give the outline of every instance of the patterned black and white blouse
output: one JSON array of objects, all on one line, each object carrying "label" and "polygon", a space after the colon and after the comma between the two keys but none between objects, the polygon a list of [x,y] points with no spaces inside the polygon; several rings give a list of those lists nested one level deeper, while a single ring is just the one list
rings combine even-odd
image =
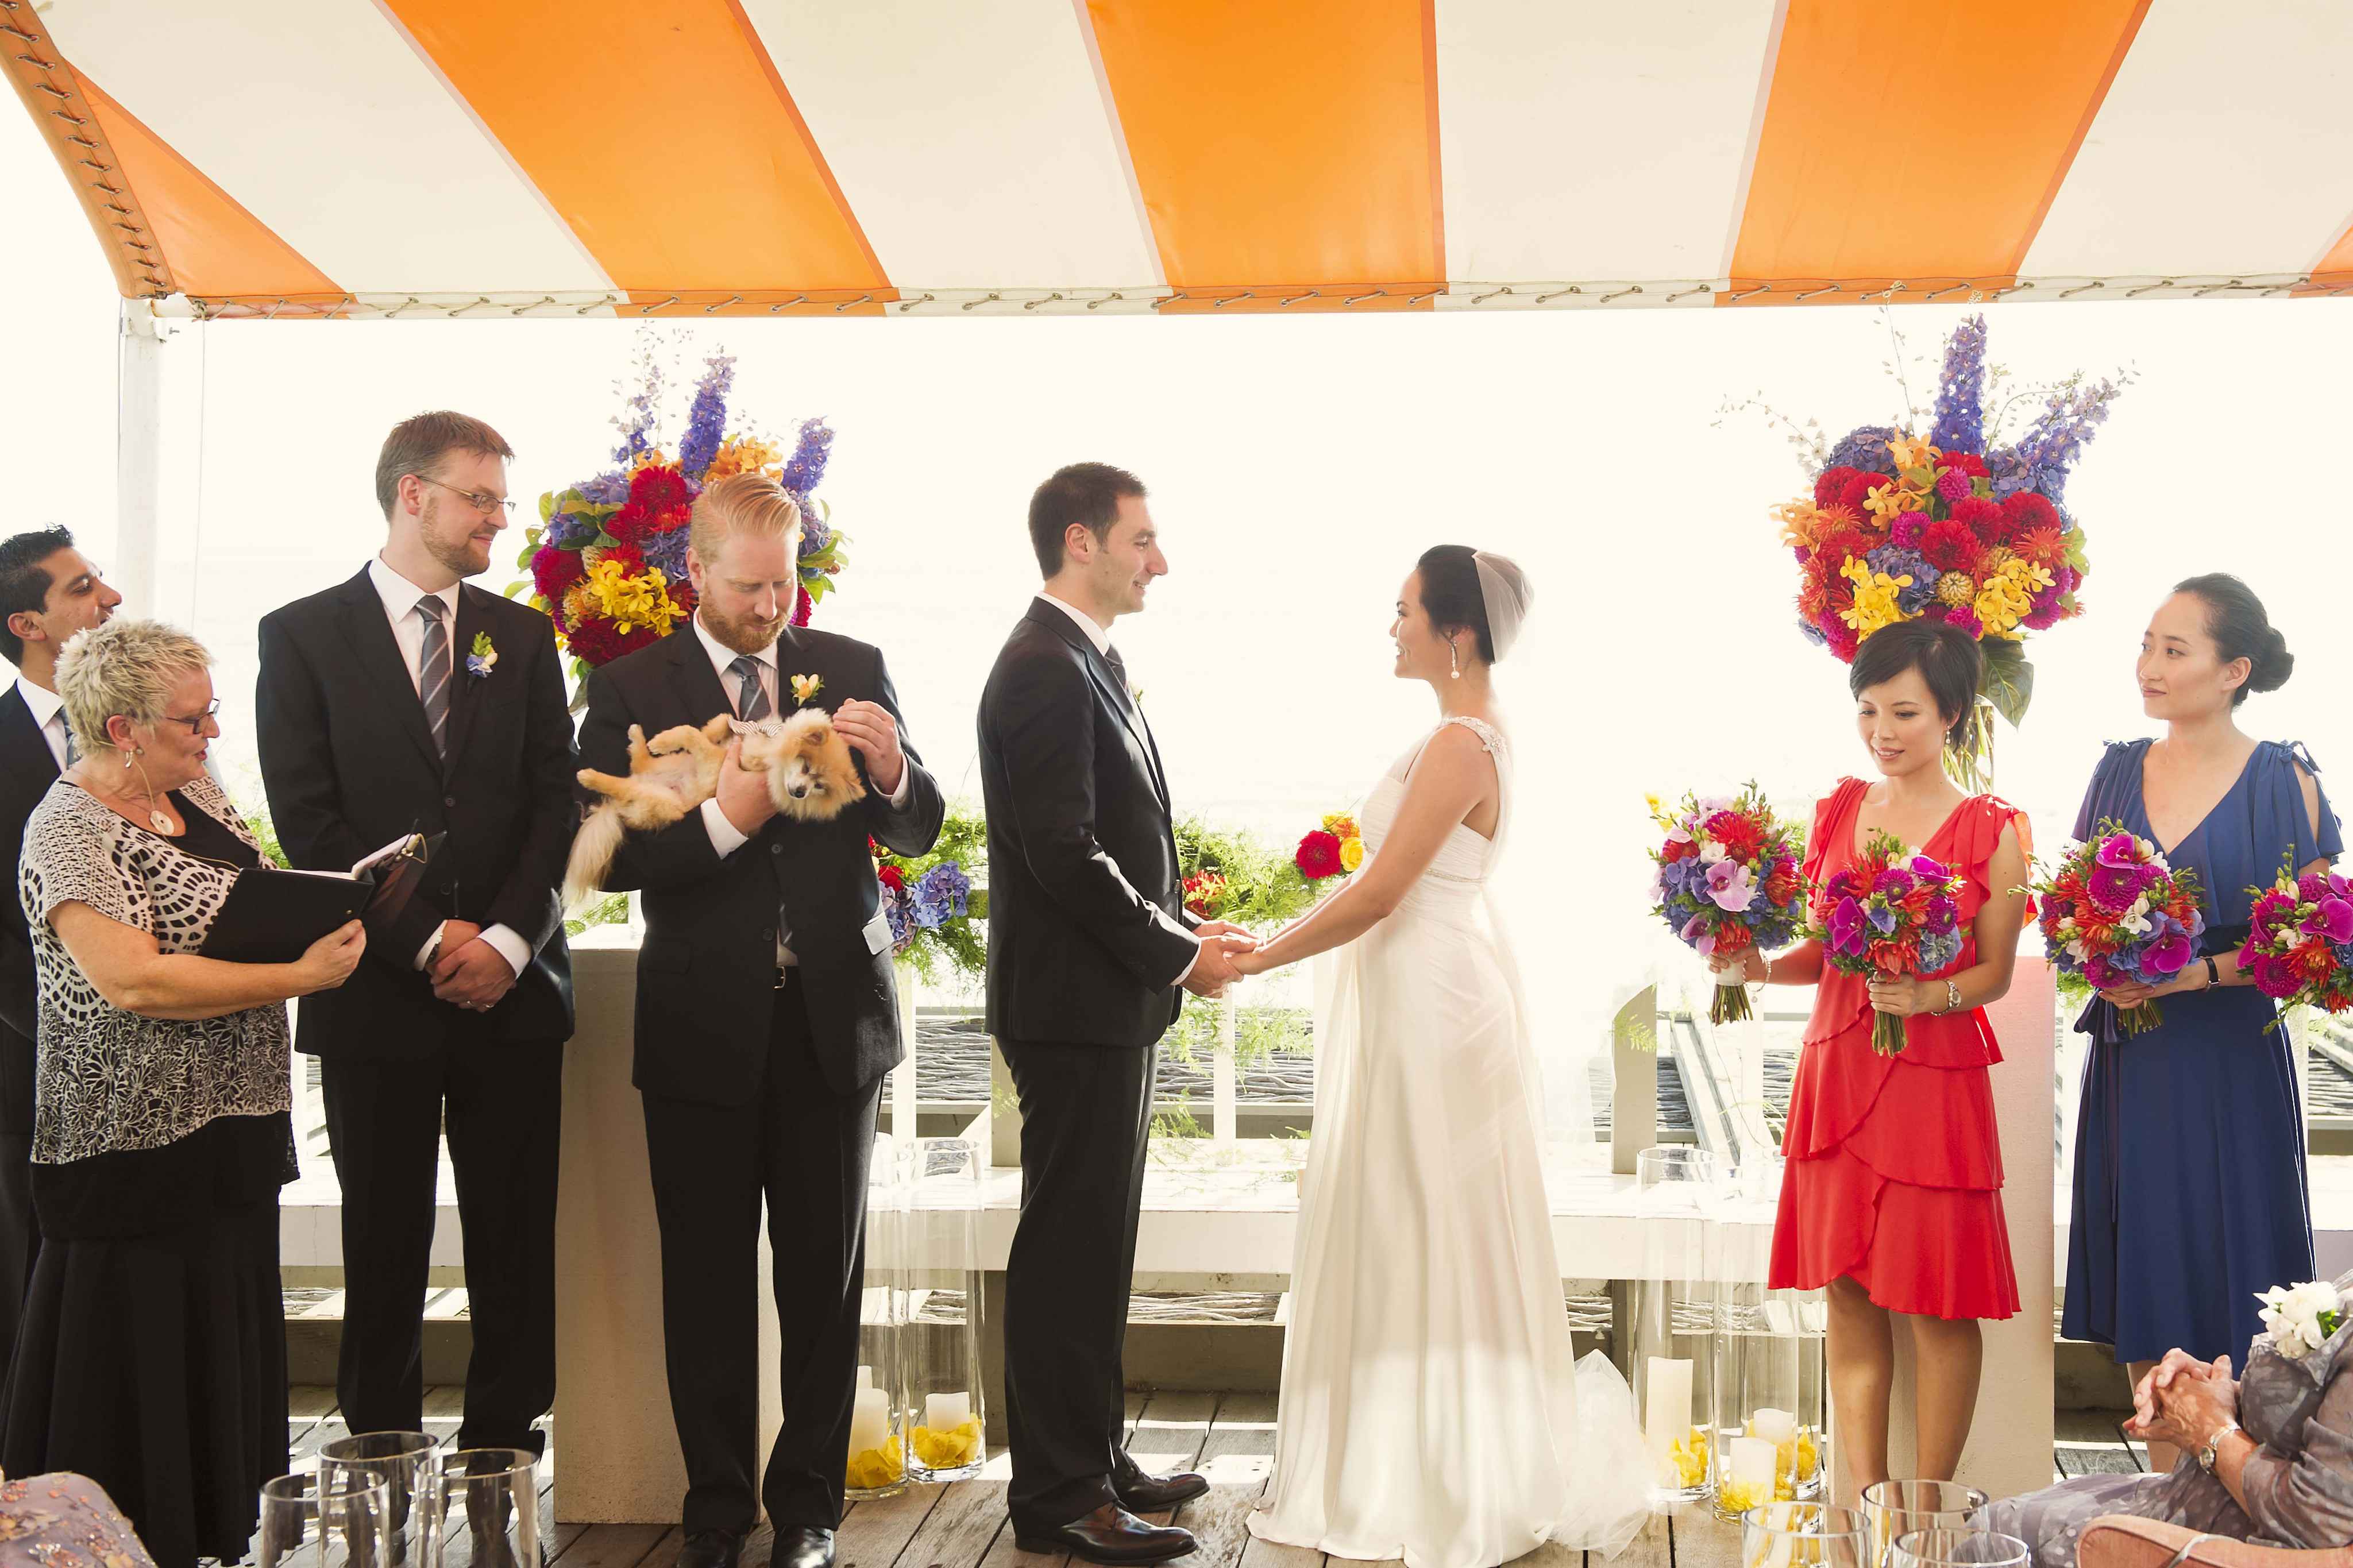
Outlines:
[{"label": "patterned black and white blouse", "polygon": [[[173,840],[128,821],[77,785],[60,778],[28,818],[17,879],[36,957],[38,999],[34,1162],[58,1164],[108,1152],[164,1148],[221,1117],[265,1115],[290,1110],[290,1034],[284,1005],[275,1003],[206,1020],[169,1020],[143,1016],[111,1006],[83,974],[48,921],[58,905],[79,900],[108,918],[153,935],[164,952],[193,952],[200,945],[238,872],[231,866],[191,854]],[[229,799],[209,777],[199,777],[175,793],[248,845],[258,846]]]}]

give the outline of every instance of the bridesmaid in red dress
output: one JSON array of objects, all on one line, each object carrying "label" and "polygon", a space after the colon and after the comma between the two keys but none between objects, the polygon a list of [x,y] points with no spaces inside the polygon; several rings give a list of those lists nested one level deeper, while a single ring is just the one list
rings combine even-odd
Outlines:
[{"label": "bridesmaid in red dress", "polygon": [[[1828,1373],[1846,1473],[1854,1490],[1888,1478],[1887,1428],[1894,1362],[1891,1313],[1908,1317],[1915,1351],[1919,1478],[1951,1479],[1969,1431],[1983,1359],[1979,1320],[2012,1317],[2021,1305],[2000,1194],[2002,1169],[1988,1069],[2001,1055],[1981,1008],[2007,993],[2027,909],[2028,836],[2024,816],[1993,795],[1964,796],[1941,766],[1945,747],[1968,712],[1979,682],[1978,643],[1957,627],[1920,619],[1886,627],[1864,640],[1850,669],[1859,734],[1879,777],[1845,779],[1818,805],[1804,871],[1818,883],[1853,863],[1871,836],[1883,830],[1958,871],[1962,953],[1945,972],[1868,982],[1824,967],[1817,942],[1770,958],[1743,956],[1752,980],[1819,986],[1797,1071],[1783,1145],[1786,1166],[1769,1274],[1773,1287],[1828,1289]],[[1873,1011],[1906,1018],[1907,1046],[1898,1057],[1880,1057],[1872,1047]]]}]

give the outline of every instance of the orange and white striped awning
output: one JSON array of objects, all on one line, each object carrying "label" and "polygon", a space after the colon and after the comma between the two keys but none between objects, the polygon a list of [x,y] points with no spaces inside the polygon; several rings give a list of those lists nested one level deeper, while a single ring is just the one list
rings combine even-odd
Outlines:
[{"label": "orange and white striped awning", "polygon": [[7,69],[86,205],[127,294],[210,316],[1349,310],[2353,293],[2353,5],[2331,0],[0,0]]}]

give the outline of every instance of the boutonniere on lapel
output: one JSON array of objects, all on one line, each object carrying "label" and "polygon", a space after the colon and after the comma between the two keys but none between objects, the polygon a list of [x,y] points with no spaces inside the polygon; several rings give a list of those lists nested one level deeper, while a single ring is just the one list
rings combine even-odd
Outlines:
[{"label": "boutonniere on lapel", "polygon": [[788,677],[790,689],[797,705],[804,706],[813,701],[823,689],[824,682],[821,677],[814,674],[796,674]]},{"label": "boutonniere on lapel", "polygon": [[477,679],[486,679],[492,673],[499,655],[488,632],[477,632],[467,659],[467,669],[470,676]]},{"label": "boutonniere on lapel", "polygon": [[1144,705],[1145,689],[1140,684],[1129,683],[1128,691],[1132,703],[1140,710]]}]

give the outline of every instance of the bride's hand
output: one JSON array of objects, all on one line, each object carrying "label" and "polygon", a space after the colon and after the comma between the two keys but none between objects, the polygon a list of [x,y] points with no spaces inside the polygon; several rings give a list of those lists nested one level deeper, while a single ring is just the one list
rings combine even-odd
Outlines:
[{"label": "bride's hand", "polygon": [[1229,961],[1238,974],[1247,978],[1265,973],[1270,967],[1264,957],[1264,950],[1261,948],[1244,952],[1231,952]]}]

